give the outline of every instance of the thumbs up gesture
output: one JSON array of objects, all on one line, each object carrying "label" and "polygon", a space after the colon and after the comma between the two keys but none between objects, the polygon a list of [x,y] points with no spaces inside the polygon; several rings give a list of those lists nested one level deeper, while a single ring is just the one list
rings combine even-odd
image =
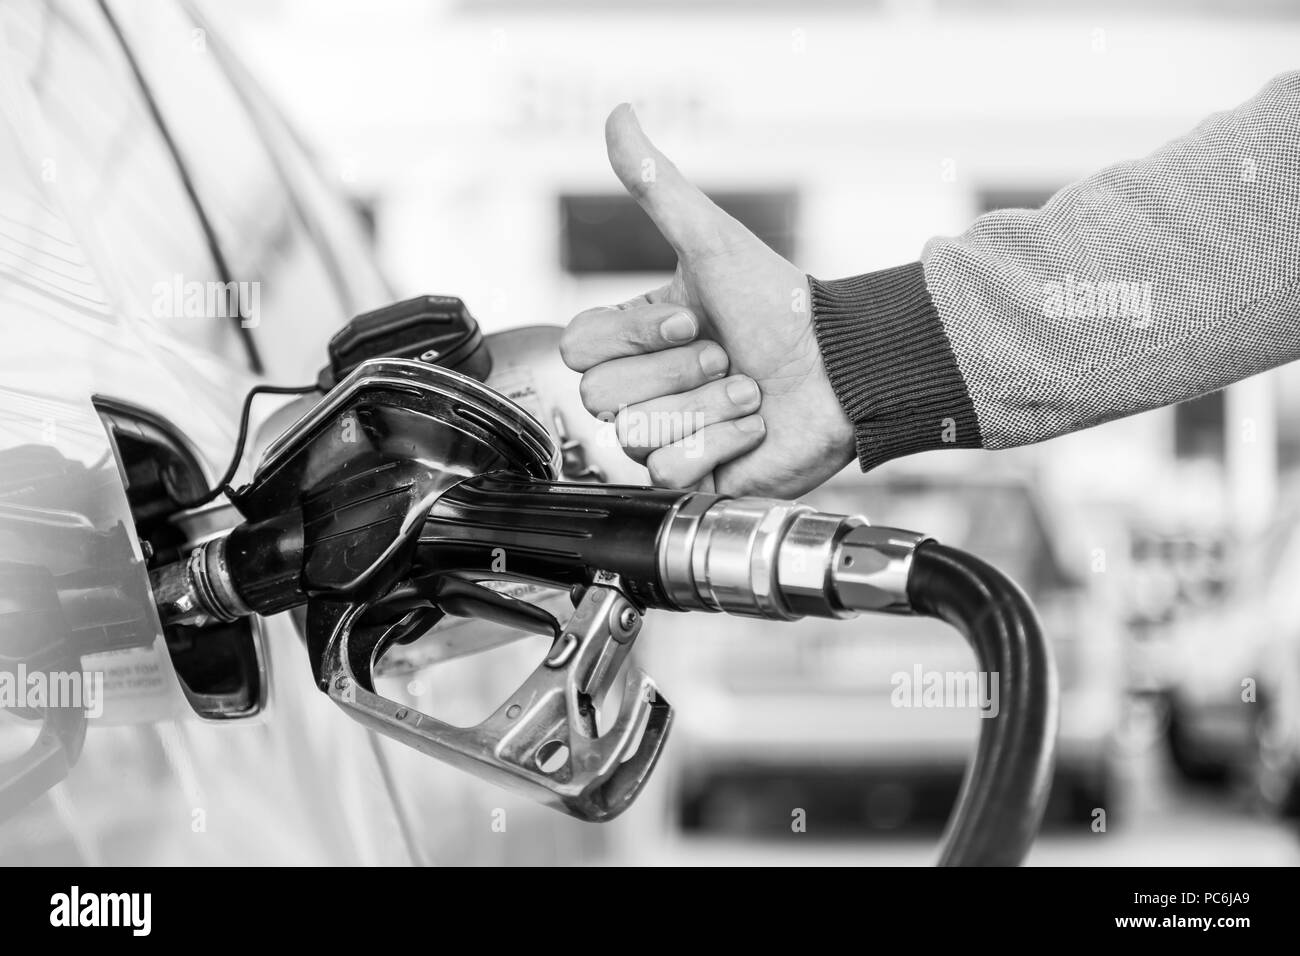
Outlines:
[{"label": "thumbs up gesture", "polygon": [[792,497],[816,487],[854,458],[854,430],[831,388],[814,335],[807,277],[687,181],[644,134],[630,105],[617,106],[606,122],[607,149],[614,172],[675,250],[679,261],[671,282],[620,305],[586,310],[571,321],[560,345],[565,362],[581,375],[583,403],[592,414],[614,418],[625,453],[646,465],[655,484],[670,487],[697,487],[729,494],[756,494]]}]

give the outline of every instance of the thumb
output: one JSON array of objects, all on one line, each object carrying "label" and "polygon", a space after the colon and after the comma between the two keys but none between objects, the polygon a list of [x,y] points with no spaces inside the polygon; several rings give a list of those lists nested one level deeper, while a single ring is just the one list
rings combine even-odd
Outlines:
[{"label": "thumb", "polygon": [[625,188],[650,217],[664,237],[681,256],[713,248],[731,227],[742,228],[697,188],[685,179],[672,162],[659,151],[644,133],[631,106],[625,103],[616,107],[606,120],[605,133],[610,164]]}]

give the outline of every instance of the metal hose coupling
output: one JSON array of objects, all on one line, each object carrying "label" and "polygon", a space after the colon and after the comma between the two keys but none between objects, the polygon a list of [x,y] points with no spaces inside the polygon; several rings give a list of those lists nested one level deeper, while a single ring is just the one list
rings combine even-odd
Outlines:
[{"label": "metal hose coupling", "polygon": [[150,571],[150,581],[159,615],[164,625],[181,624],[195,626],[204,626],[218,622],[229,622],[253,613],[237,592],[233,584],[227,560],[227,535],[220,535],[193,547],[186,559],[161,566]]},{"label": "metal hose coupling", "polygon": [[860,611],[912,614],[907,588],[913,553],[927,537],[910,531],[870,526],[864,517],[827,514],[794,502],[758,497],[727,498],[701,493],[684,498],[667,517],[658,545],[659,575],[670,600],[681,610],[717,611],[769,619],[792,620],[805,616],[848,618]]}]

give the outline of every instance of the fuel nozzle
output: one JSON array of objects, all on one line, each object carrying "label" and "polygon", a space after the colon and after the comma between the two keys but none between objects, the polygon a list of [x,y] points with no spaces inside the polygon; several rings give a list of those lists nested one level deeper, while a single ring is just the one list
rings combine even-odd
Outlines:
[{"label": "fuel nozzle", "polygon": [[[648,778],[671,725],[671,709],[649,677],[626,663],[646,609],[700,610],[784,620],[805,616],[847,617],[862,609],[908,612],[906,585],[917,534],[869,527],[863,518],[823,514],[795,503],[638,487],[567,483],[501,470],[436,485],[425,495],[397,467],[381,466],[360,482],[354,469],[315,497],[329,508],[301,506],[250,520],[194,548],[187,558],[152,572],[159,613],[166,623],[203,624],[307,604],[307,642],[318,684],[342,709],[374,730],[586,820],[605,820],[627,808]],[[530,679],[485,722],[471,729],[454,727],[377,693],[373,667],[392,644],[421,635],[446,614],[480,617],[552,637],[552,650]],[[531,581],[575,589],[576,610],[565,623],[484,585],[491,581]],[[597,725],[600,702],[621,685],[619,713],[608,728]]]},{"label": "fuel nozzle", "polygon": [[[872,526],[862,517],[822,513],[796,502],[628,486],[558,482],[559,449],[544,428],[518,406],[474,379],[416,361],[389,359],[363,362],[269,448],[251,483],[231,494],[244,522],[151,576],[163,620],[197,624],[306,606],[305,640],[317,685],[354,718],[395,739],[583,819],[607,821],[629,805],[650,775],[671,723],[671,710],[655,685],[628,660],[645,610],[710,611],[777,620],[850,617],[861,611],[921,614],[949,621],[968,637],[984,669],[1000,682],[1001,714],[982,723],[978,760],[972,763],[948,836],[944,862],[1018,862],[1032,838],[1046,798],[1055,728],[1055,679],[1049,652],[1032,610],[1013,583],[980,561],[912,532]],[[551,637],[552,648],[533,676],[485,722],[473,728],[455,728],[376,692],[374,669],[389,647],[424,635],[446,615],[475,616]],[[576,611],[564,622],[493,587],[502,582],[540,583],[573,590]],[[601,699],[618,688],[622,672],[622,705],[610,727],[597,726]]]},{"label": "fuel nozzle", "polygon": [[[567,587],[586,586],[600,573],[616,575],[620,586],[640,608],[717,612],[780,620],[804,617],[848,618],[862,611],[910,614],[907,584],[915,549],[926,537],[909,531],[871,526],[862,517],[823,513],[793,502],[628,486],[605,486],[545,481],[503,472],[464,480],[446,489],[430,506],[410,559],[410,575],[421,581],[450,574],[466,580],[532,581]],[[267,613],[307,601],[297,575],[267,568],[284,562],[286,549],[256,542],[266,529],[248,523],[195,548],[186,560],[154,570],[153,581],[160,611],[168,623],[224,621],[254,612]],[[289,552],[301,553],[296,537],[277,527],[274,540],[290,539]],[[281,584],[272,590],[263,578],[249,578],[248,565]]]},{"label": "fuel nozzle", "polygon": [[[615,568],[534,577],[551,585],[576,584],[574,612],[563,623],[545,611],[485,585],[504,576],[493,562],[428,563],[422,537],[432,506],[472,476],[501,474],[544,485],[558,474],[560,451],[545,428],[518,405],[472,378],[424,362],[386,358],[362,362],[268,448],[250,483],[229,495],[243,521],[229,531],[198,544],[183,559],[151,572],[157,612],[165,624],[203,625],[304,607],[304,634],[316,684],[350,716],[385,735],[585,820],[608,820],[630,805],[654,767],[671,722],[671,709],[652,681],[629,660],[644,606],[628,594]],[[486,721],[472,728],[455,727],[377,692],[375,667],[390,647],[424,635],[446,615],[474,617],[551,637],[553,649],[525,684]],[[621,690],[621,702],[609,725],[600,725],[601,704]],[[492,517],[480,512],[471,523],[485,529]],[[586,554],[614,556],[619,545]]]}]

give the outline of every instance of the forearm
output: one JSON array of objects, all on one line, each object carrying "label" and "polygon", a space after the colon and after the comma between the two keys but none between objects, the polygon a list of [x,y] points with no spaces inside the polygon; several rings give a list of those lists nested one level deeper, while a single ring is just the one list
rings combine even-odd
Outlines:
[{"label": "forearm", "polygon": [[1196,129],[1144,159],[1114,165],[1057,193],[1040,211],[1010,210],[985,214],[961,237],[933,239],[918,263],[835,282],[811,281],[817,338],[836,393],[857,430],[858,454],[864,468],[916,451],[948,447],[1002,448],[1034,442],[1198,395],[1300,357],[1300,72],[1278,77],[1244,105],[1209,118]]}]

